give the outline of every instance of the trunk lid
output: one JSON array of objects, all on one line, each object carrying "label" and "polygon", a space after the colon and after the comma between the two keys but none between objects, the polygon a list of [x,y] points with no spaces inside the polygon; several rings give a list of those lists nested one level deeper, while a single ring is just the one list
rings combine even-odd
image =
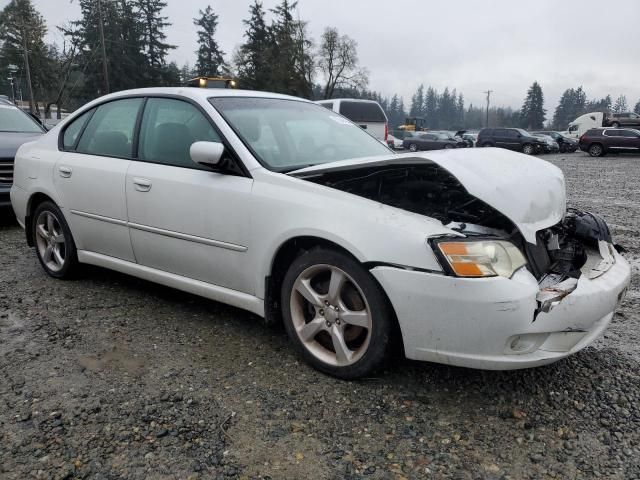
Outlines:
[{"label": "trunk lid", "polygon": [[302,178],[330,172],[354,170],[365,168],[434,163],[451,173],[464,187],[468,193],[488,204],[513,222],[527,241],[536,245],[536,232],[556,224],[564,217],[566,209],[566,198],[564,177],[561,170],[548,162],[534,157],[496,148],[477,148],[446,151],[438,151],[353,159],[308,167],[290,172],[290,175]]}]

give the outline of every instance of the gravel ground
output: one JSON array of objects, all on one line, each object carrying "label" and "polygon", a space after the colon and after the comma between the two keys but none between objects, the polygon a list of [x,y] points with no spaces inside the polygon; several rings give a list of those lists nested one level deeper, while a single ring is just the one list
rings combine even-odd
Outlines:
[{"label": "gravel ground", "polygon": [[602,213],[610,223],[617,242],[626,247],[634,269],[631,289],[606,336],[579,354],[548,367],[514,372],[484,372],[397,359],[374,378],[347,383],[322,375],[298,361],[282,330],[268,328],[251,315],[239,310],[102,269],[88,268],[81,280],[59,281],[46,277],[15,223],[5,218],[0,227],[0,463],[1,479],[50,478],[245,478],[382,479],[437,478],[476,479],[605,478],[624,479],[640,478],[640,292],[640,158],[617,156],[596,160],[579,153],[544,157],[562,168],[567,176],[570,205]]}]

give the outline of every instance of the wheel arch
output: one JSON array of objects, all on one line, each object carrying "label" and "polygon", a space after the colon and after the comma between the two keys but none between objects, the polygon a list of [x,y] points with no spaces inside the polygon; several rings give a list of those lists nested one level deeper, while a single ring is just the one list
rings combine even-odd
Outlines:
[{"label": "wheel arch", "polygon": [[[312,235],[299,235],[288,239],[279,245],[272,258],[270,268],[265,278],[264,301],[264,317],[267,324],[274,325],[282,323],[282,315],[280,301],[281,285],[288,268],[295,259],[304,252],[317,247],[324,247],[342,252],[364,266],[368,270],[367,264],[347,248],[329,239]],[[392,321],[393,327],[399,335],[395,338],[401,338],[400,326],[393,306],[386,292],[376,278],[372,275],[374,282],[378,284],[391,313],[393,316]]]},{"label": "wheel arch", "polygon": [[50,201],[56,205],[60,206],[51,195],[42,191],[36,191],[29,196],[26,207],[26,213],[24,222],[25,224],[25,231],[27,243],[30,247],[34,246],[33,232],[31,226],[32,226],[33,216],[36,209],[40,204],[46,201]]}]

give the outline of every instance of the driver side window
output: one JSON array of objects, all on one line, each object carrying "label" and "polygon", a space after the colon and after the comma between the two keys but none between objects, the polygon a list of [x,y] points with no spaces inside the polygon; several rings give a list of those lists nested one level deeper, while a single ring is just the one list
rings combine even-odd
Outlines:
[{"label": "driver side window", "polygon": [[145,108],[140,129],[138,156],[139,160],[187,168],[206,169],[192,161],[190,155],[190,148],[192,144],[198,141],[221,142],[220,137],[206,118],[198,109],[189,103],[181,100],[166,98],[149,98]]}]

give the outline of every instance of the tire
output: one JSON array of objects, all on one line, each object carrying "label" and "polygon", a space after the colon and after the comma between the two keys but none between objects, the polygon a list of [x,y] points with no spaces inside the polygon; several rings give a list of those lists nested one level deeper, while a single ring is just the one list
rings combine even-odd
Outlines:
[{"label": "tire", "polygon": [[534,145],[530,144],[524,144],[522,148],[522,153],[526,154],[527,155],[532,155],[535,153],[535,149]]},{"label": "tire", "polygon": [[447,149],[453,149],[454,147],[454,146],[450,144],[446,144],[444,148]]},{"label": "tire", "polygon": [[568,148],[563,144],[561,144],[559,149],[559,153],[566,153],[568,150]]},{"label": "tire", "polygon": [[392,314],[384,292],[371,275],[361,264],[347,255],[338,251],[318,247],[304,253],[293,261],[284,278],[281,291],[281,301],[285,329],[302,358],[318,370],[341,379],[355,379],[370,374],[383,364],[391,350]]},{"label": "tire", "polygon": [[416,144],[412,143],[409,146],[409,150],[412,152],[417,152],[418,150],[418,148]]},{"label": "tire", "polygon": [[494,145],[490,142],[484,142],[481,146],[486,148],[487,147],[493,147]]},{"label": "tire", "polygon": [[60,279],[70,279],[77,273],[79,265],[75,243],[67,222],[58,206],[48,200],[38,205],[34,213],[31,228],[37,256],[45,272],[52,277]]},{"label": "tire", "polygon": [[591,157],[600,157],[604,156],[605,152],[603,147],[601,144],[595,143],[589,146],[588,152]]},{"label": "tire", "polygon": [[619,122],[612,122],[611,125],[612,128],[619,128],[620,126]]}]

